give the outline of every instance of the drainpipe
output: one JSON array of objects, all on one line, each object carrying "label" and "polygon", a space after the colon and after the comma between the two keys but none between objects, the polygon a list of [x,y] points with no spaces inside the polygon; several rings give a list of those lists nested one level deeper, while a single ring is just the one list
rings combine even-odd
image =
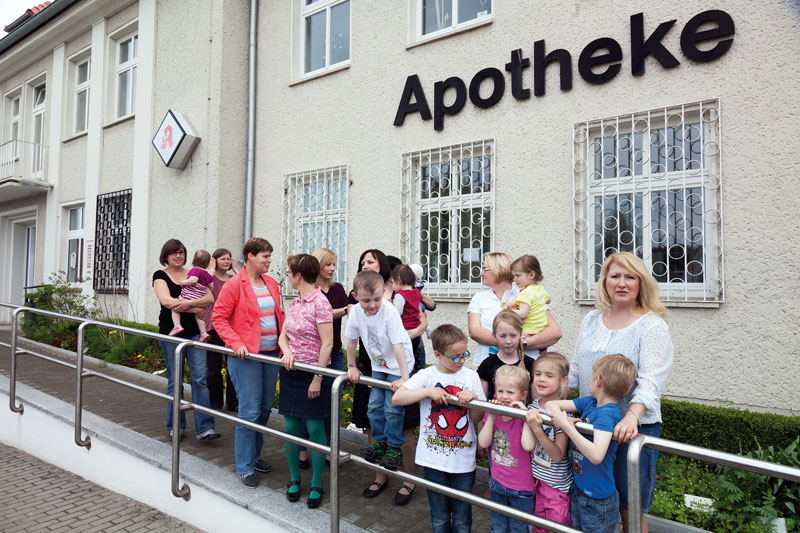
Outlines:
[{"label": "drainpipe", "polygon": [[248,123],[247,146],[247,165],[246,182],[244,239],[246,243],[252,236],[253,201],[255,152],[254,148],[255,138],[255,114],[256,104],[255,100],[256,90],[256,46],[257,38],[256,34],[257,20],[258,0],[251,0],[250,13],[249,58],[248,101]]}]

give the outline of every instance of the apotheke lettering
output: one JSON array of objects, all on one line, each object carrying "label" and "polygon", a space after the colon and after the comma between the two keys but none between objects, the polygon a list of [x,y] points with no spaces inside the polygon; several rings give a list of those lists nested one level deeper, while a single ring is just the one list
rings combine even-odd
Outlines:
[{"label": "apotheke lettering", "polygon": [[[434,119],[434,130],[441,131],[444,126],[444,117],[455,115],[463,109],[468,96],[473,105],[482,109],[488,109],[500,101],[505,91],[505,74],[497,68],[487,67],[476,73],[468,85],[460,77],[453,76],[434,84],[434,105],[432,114],[418,75],[409,75],[406,81],[394,121],[395,126],[403,125],[406,115],[417,112],[423,120]],[[729,14],[720,10],[707,10],[691,18],[681,31],[680,46],[683,55],[693,61],[702,63],[716,60],[727,52],[732,45],[735,29],[733,20]],[[634,77],[645,74],[645,60],[650,55],[666,70],[679,66],[680,62],[661,42],[675,23],[675,19],[662,23],[645,39],[643,13],[630,16],[631,48],[631,69]],[[578,73],[589,84],[604,84],[620,73],[623,56],[620,44],[612,38],[603,37],[594,40],[585,46],[578,59]],[[567,91],[572,89],[572,56],[567,50],[557,49],[547,53],[544,39],[534,42],[533,75],[533,94],[538,97],[545,95],[546,68],[552,63],[559,63],[560,90]],[[512,96],[518,100],[530,99],[531,91],[524,86],[523,71],[530,67],[530,59],[523,56],[522,48],[511,52],[511,58],[504,68],[510,75]],[[492,91],[485,99],[480,93],[480,88],[484,80],[490,80]],[[445,106],[444,97],[448,90],[455,90],[455,100],[450,104]],[[697,45],[714,40],[718,40],[711,49],[701,50]],[[703,25],[711,25],[707,29],[699,30]]]}]

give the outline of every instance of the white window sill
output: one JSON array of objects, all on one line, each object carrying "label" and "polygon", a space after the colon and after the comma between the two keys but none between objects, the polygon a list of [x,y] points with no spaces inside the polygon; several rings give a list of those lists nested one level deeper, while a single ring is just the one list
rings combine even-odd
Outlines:
[{"label": "white window sill", "polygon": [[[706,301],[662,301],[661,304],[668,308],[707,308],[716,309],[720,308],[722,302]],[[581,306],[594,306],[594,300],[583,299],[574,300]]]},{"label": "white window sill", "polygon": [[104,129],[110,128],[119,124],[135,119],[135,113],[133,113],[122,117],[116,118],[108,122],[103,128]]},{"label": "white window sill", "polygon": [[65,138],[62,142],[62,144],[66,144],[71,142],[77,139],[87,136],[89,130],[85,130],[85,131],[78,133],[75,134]]},{"label": "white window sill", "polygon": [[300,78],[289,83],[290,87],[337,72],[350,68],[351,62],[352,61],[348,60],[326,68],[316,70],[304,75]]},{"label": "white window sill", "polygon": [[419,37],[416,41],[407,44],[405,49],[410,49],[417,46],[442,39],[493,23],[494,14],[477,18],[454,27],[446,28],[430,34]]}]

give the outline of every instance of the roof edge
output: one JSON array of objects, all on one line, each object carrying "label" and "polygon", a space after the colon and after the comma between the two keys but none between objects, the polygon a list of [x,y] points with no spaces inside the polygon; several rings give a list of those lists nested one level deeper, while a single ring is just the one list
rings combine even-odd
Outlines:
[{"label": "roof edge", "polygon": [[48,23],[72,5],[81,0],[54,0],[51,4],[47,6],[39,12],[31,16],[9,34],[0,40],[0,56],[27,37]]}]

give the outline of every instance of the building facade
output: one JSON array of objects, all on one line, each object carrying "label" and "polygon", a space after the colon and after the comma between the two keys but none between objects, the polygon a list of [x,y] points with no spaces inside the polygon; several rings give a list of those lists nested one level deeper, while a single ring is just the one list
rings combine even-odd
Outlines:
[{"label": "building facade", "polygon": [[[800,203],[790,190],[797,149],[774,141],[791,138],[799,80],[787,61],[800,47],[795,30],[800,10],[795,2],[702,2],[698,4],[539,2],[484,0],[399,0],[391,3],[344,0],[258,1],[253,232],[275,244],[273,274],[280,279],[286,255],[326,245],[340,255],[338,278],[348,284],[361,251],[375,247],[424,267],[430,293],[441,305],[428,317],[432,325],[449,322],[466,328],[466,304],[479,287],[482,253],[535,254],[541,261],[553,312],[565,335],[554,348],[570,356],[581,319],[590,310],[600,263],[608,252],[624,249],[640,255],[656,277],[668,306],[676,356],[666,396],[796,414],[800,411],[793,376],[800,363],[800,352],[794,345],[799,279],[789,271]],[[190,249],[239,248],[244,238],[249,2],[57,0],[34,18],[62,8],[49,22],[0,52],[0,87],[3,91],[1,164],[18,169],[0,178],[0,300],[20,299],[23,286],[40,283],[53,271],[92,278],[83,285],[118,315],[153,322],[159,308],[149,284],[163,241],[175,235]],[[150,142],[169,108],[188,116],[202,140],[185,170],[166,169]]]}]

